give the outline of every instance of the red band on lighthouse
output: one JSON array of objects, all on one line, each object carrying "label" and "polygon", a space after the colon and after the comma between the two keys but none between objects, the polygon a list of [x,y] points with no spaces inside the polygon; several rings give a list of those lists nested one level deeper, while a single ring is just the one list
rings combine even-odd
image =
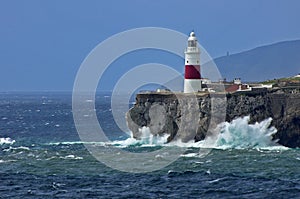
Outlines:
[{"label": "red band on lighthouse", "polygon": [[185,65],[185,79],[201,79],[200,70],[200,65]]}]

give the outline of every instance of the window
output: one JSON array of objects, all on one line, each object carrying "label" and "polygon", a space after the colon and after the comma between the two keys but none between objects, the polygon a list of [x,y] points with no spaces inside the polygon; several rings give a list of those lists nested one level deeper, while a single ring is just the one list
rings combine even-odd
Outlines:
[{"label": "window", "polygon": [[196,47],[197,42],[194,40],[190,40],[192,41],[188,41],[188,47]]},{"label": "window", "polygon": [[191,40],[189,41],[188,42],[188,47],[196,47],[197,45],[197,41],[195,40]]}]

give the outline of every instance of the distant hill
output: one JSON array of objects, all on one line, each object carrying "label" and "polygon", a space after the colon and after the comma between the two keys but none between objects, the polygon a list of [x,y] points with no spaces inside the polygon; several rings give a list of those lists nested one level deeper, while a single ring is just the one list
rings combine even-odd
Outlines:
[{"label": "distant hill", "polygon": [[277,78],[294,76],[300,72],[300,40],[296,40],[292,41],[286,41],[264,46],[255,48],[250,50],[239,53],[221,57],[217,58],[214,60],[220,71],[223,77],[227,77],[227,80],[231,80],[236,77],[242,78],[242,81],[260,81]]}]

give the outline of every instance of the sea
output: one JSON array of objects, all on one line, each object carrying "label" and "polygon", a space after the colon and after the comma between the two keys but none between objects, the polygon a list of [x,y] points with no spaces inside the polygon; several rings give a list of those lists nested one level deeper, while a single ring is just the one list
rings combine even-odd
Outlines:
[{"label": "sea", "polygon": [[[239,118],[230,123],[225,123],[220,127],[220,131],[214,142],[185,143],[177,142],[167,144],[165,137],[152,137],[147,128],[141,129],[144,134],[149,134],[144,139],[136,140],[130,136],[130,132],[123,132],[117,125],[112,115],[110,93],[97,93],[95,100],[95,110],[101,126],[109,140],[104,142],[97,141],[88,143],[82,140],[78,133],[74,122],[72,108],[72,94],[67,92],[9,92],[0,94],[0,198],[290,198],[300,198],[300,150],[280,146],[270,138],[276,131],[275,127],[268,128],[271,123],[272,117],[260,123],[248,124],[249,117]],[[133,161],[127,162],[127,170],[121,170],[106,162],[101,161],[101,154],[96,155],[90,151],[91,147],[107,151],[113,148],[121,151],[139,154],[147,154],[158,151],[154,159],[150,161],[141,162]],[[139,170],[136,163],[141,163],[147,168],[162,162],[167,164],[155,170]],[[180,152],[176,159],[169,161],[168,153]],[[128,108],[133,105],[134,101],[129,103]],[[160,149],[167,149],[161,154]],[[116,154],[110,156],[113,160]],[[113,163],[118,165],[118,160]]]}]

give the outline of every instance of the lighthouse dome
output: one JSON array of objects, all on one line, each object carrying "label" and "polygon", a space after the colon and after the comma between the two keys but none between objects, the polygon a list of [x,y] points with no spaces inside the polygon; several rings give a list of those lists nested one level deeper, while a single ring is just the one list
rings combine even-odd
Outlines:
[{"label": "lighthouse dome", "polygon": [[195,34],[193,30],[190,34],[190,37],[195,37]]},{"label": "lighthouse dome", "polygon": [[189,39],[188,37],[188,41],[197,41],[197,39],[193,30],[190,34]]}]

